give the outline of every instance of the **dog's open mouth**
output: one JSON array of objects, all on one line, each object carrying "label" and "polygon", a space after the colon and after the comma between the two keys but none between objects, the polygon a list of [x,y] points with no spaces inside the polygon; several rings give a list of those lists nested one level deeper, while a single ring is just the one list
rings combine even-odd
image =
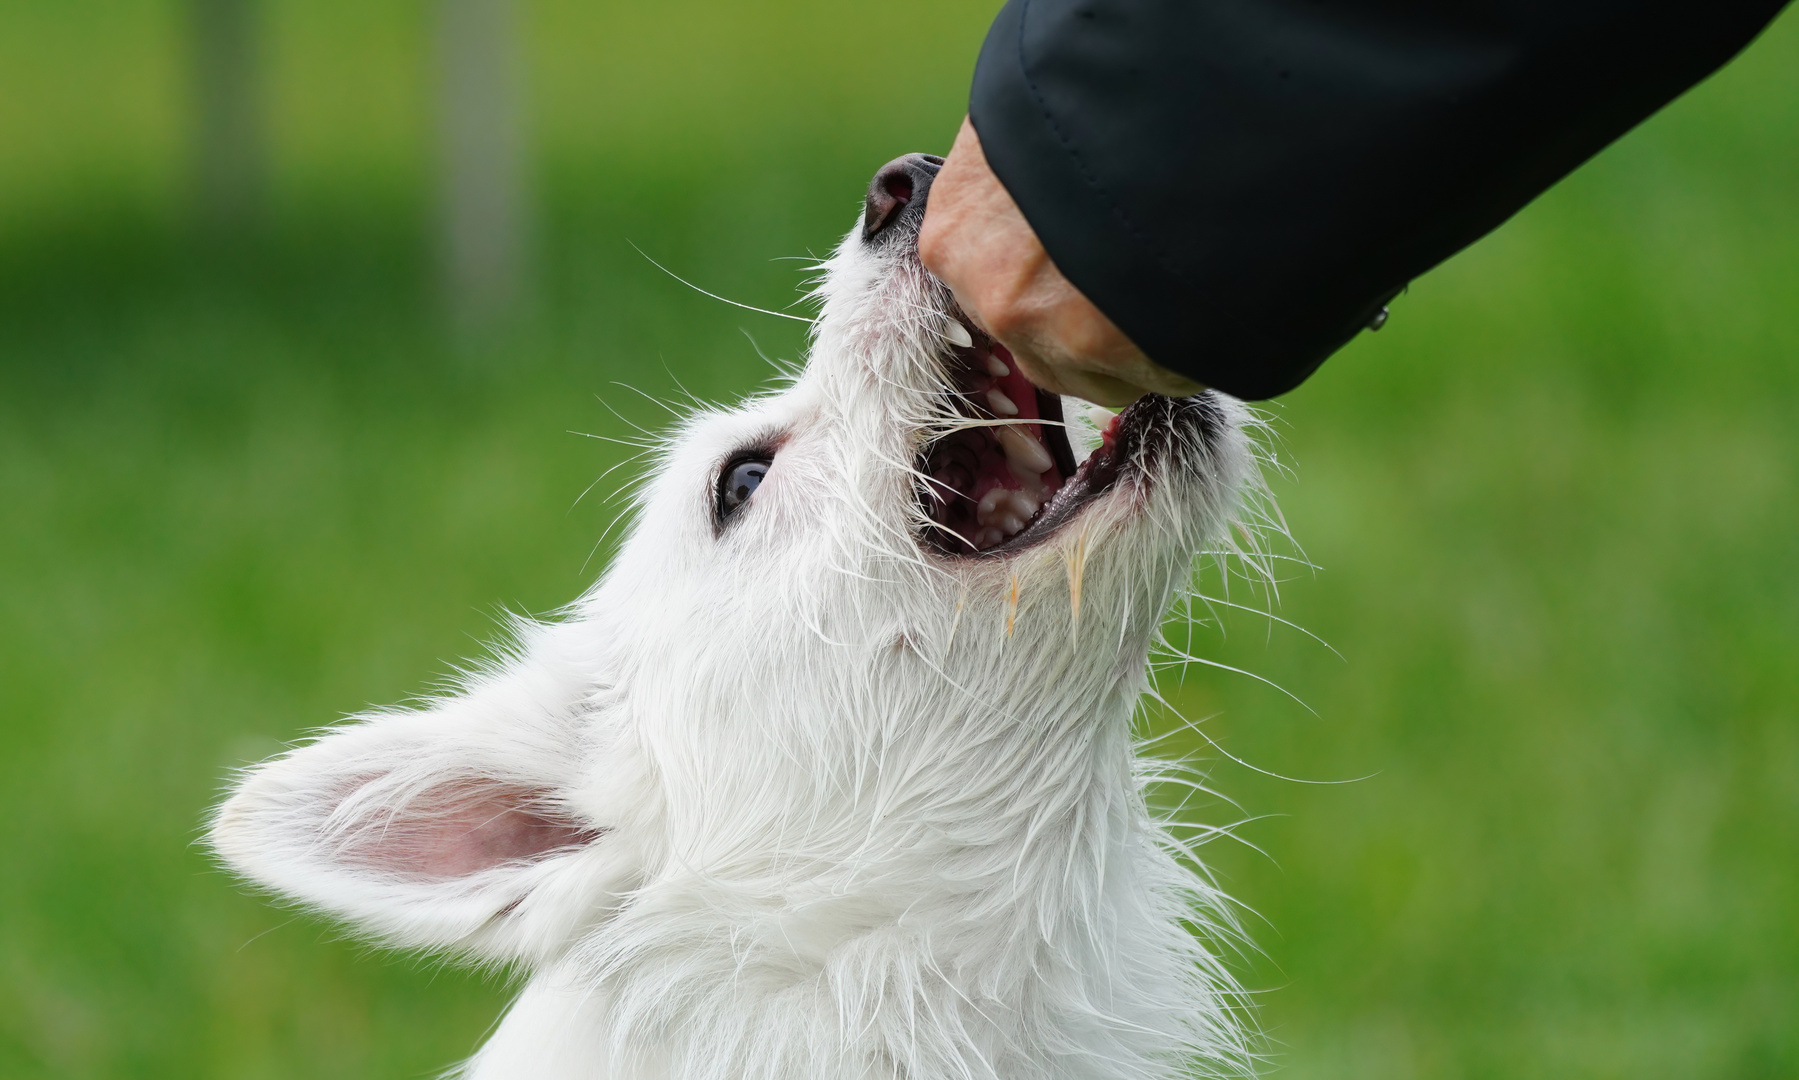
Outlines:
[{"label": "dog's open mouth", "polygon": [[960,556],[1006,554],[1043,540],[1084,504],[1110,488],[1118,478],[1117,417],[1102,432],[1102,445],[1077,466],[1058,396],[1036,388],[1024,376],[1005,347],[977,331],[968,330],[969,344],[955,346],[950,397],[968,425],[925,444],[920,455],[919,500],[929,523],[923,541],[941,553]]}]

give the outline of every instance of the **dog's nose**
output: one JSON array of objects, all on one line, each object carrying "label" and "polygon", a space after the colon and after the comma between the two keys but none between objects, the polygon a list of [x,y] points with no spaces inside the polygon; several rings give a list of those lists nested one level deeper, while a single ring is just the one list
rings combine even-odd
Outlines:
[{"label": "dog's nose", "polygon": [[915,222],[922,217],[929,188],[945,161],[942,157],[920,153],[912,153],[893,160],[878,171],[871,182],[866,200],[863,235],[865,242],[889,231],[894,224],[903,220]]}]

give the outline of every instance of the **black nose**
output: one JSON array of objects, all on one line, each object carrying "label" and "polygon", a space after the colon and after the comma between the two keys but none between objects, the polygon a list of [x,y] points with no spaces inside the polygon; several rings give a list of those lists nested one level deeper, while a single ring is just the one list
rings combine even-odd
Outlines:
[{"label": "black nose", "polygon": [[942,157],[915,152],[893,160],[879,170],[871,182],[866,200],[863,235],[867,241],[890,231],[894,224],[903,220],[915,223],[923,216],[929,187],[945,161]]}]

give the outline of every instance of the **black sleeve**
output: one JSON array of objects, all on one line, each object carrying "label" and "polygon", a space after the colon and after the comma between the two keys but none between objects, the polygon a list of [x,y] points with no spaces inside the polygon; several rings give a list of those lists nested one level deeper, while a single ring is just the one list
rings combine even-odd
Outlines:
[{"label": "black sleeve", "polygon": [[1612,0],[1009,0],[986,38],[975,75],[970,112],[990,162],[1063,272],[1159,364],[1250,400],[1291,390],[1368,323],[1404,284],[1479,238],[1595,153],[1736,54],[1785,6],[1785,0],[1723,0],[1683,4]]}]

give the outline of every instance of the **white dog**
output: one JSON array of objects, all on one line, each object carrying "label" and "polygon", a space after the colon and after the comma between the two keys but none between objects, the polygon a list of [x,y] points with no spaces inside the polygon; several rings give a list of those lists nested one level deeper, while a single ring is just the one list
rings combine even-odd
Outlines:
[{"label": "white dog", "polygon": [[465,1074],[478,1080],[1057,1080],[1238,1075],[1252,1064],[1239,995],[1216,955],[1222,901],[1148,809],[1130,724],[1161,618],[1258,480],[1242,405],[1219,395],[1143,399],[1109,422],[1079,459],[1058,400],[1025,383],[1003,350],[974,331],[916,257],[916,230],[939,159],[912,154],[877,175],[861,222],[828,262],[808,365],[783,391],[688,419],[668,443],[637,502],[634,530],[603,579],[557,622],[523,626],[513,649],[428,708],[368,713],[246,773],[211,825],[215,850],[244,877],[388,942],[523,968],[525,990]]}]

